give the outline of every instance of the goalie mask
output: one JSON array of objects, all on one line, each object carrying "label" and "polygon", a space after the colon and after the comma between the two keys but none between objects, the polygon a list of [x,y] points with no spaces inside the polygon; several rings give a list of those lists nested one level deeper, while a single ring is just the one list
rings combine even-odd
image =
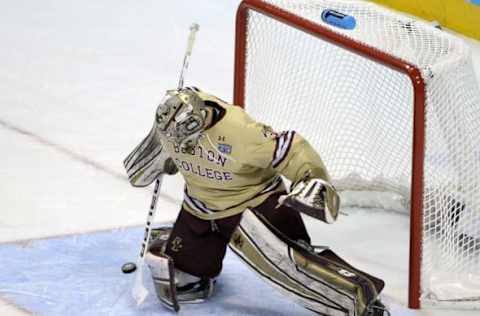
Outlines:
[{"label": "goalie mask", "polygon": [[154,125],[147,136],[128,156],[124,161],[124,165],[130,182],[133,186],[137,186],[141,187],[149,185],[162,173],[175,174],[178,170],[173,161],[163,149],[162,139],[164,138],[177,144],[183,148],[190,148],[196,145],[201,134],[205,126],[206,111],[204,102],[198,93],[198,89],[194,88],[184,88],[186,89],[171,90],[167,91],[166,95],[158,107],[156,113]]},{"label": "goalie mask", "polygon": [[186,88],[177,90],[169,90],[157,109],[156,116],[156,122],[158,131],[168,139],[179,145],[183,148],[187,148],[195,146],[205,126],[206,112],[204,102],[193,88]]}]

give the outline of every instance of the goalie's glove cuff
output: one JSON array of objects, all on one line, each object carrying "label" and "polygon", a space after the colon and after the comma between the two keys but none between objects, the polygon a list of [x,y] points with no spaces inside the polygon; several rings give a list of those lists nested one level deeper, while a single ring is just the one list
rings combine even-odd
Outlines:
[{"label": "goalie's glove cuff", "polygon": [[338,214],[340,201],[337,193],[334,187],[328,182],[321,179],[315,178],[302,180],[294,184],[291,192],[287,195],[280,198],[278,203],[286,205],[300,212],[318,219],[330,224],[336,221]]}]

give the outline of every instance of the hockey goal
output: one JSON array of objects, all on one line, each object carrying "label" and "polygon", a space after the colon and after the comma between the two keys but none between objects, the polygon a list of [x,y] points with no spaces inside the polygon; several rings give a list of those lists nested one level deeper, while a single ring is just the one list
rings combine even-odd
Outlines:
[{"label": "hockey goal", "polygon": [[[234,103],[245,107],[252,116],[279,129],[295,129],[307,138],[320,153],[339,191],[389,193],[394,203],[386,207],[403,208],[410,213],[409,307],[419,308],[421,303],[458,302],[480,307],[480,96],[468,48],[458,39],[419,21],[364,1],[318,0],[305,1],[283,0],[245,0],[240,5],[237,15]],[[334,10],[354,18],[356,23],[353,29],[351,23],[340,27],[326,22],[325,10]]]}]

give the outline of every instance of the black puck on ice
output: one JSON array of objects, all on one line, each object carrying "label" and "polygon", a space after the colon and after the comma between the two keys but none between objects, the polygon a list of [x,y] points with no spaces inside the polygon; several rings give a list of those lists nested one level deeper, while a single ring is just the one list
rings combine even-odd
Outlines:
[{"label": "black puck on ice", "polygon": [[131,262],[126,262],[128,263],[123,264],[121,269],[123,273],[131,273],[135,271],[137,267],[135,263]]}]

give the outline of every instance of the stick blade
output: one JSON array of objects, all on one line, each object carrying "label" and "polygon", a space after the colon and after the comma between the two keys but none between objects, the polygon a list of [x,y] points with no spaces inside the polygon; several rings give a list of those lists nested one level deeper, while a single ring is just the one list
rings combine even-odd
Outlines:
[{"label": "stick blade", "polygon": [[134,299],[137,305],[138,306],[142,305],[148,295],[149,292],[148,291],[143,285],[144,284],[137,285],[137,284],[133,287],[132,292],[132,296]]},{"label": "stick blade", "polygon": [[143,258],[139,258],[137,261],[137,268],[135,282],[131,293],[133,298],[136,302],[137,306],[140,306],[145,300],[149,293],[147,289],[145,288],[143,280]]}]

